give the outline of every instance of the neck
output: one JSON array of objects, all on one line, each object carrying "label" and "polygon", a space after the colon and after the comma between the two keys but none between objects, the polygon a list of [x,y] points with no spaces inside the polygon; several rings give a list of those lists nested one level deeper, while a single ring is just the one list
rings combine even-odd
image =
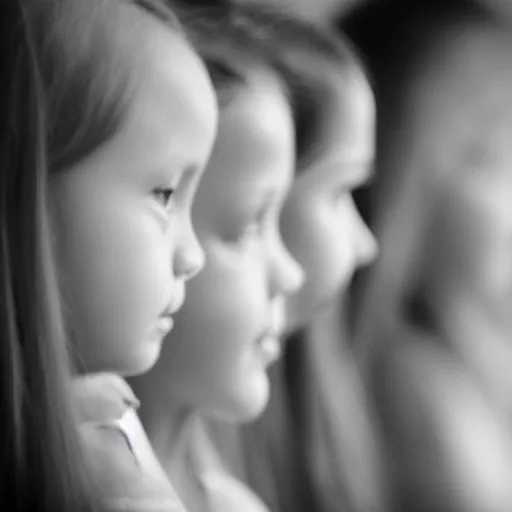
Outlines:
[{"label": "neck", "polygon": [[138,389],[138,395],[141,401],[140,417],[152,446],[165,471],[173,482],[183,474],[183,469],[188,466],[188,459],[191,446],[194,428],[197,416],[192,408],[182,405],[173,400],[166,397],[164,393],[158,394],[151,392],[146,396]]}]

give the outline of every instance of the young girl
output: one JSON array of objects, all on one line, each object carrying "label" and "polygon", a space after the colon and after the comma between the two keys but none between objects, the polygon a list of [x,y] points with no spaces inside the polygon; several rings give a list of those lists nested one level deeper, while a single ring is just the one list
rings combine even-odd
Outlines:
[{"label": "young girl", "polygon": [[234,421],[251,419],[260,414],[268,402],[269,386],[266,370],[279,356],[279,340],[284,324],[284,298],[297,290],[302,281],[302,271],[283,245],[279,230],[280,211],[293,176],[294,162],[294,135],[292,114],[283,80],[270,63],[271,50],[240,14],[242,8],[227,4],[205,9],[184,10],[186,24],[216,83],[221,111],[218,135],[205,179],[200,185],[193,213],[194,222],[207,257],[206,269],[189,287],[187,301],[179,314],[170,341],[164,344],[161,358],[150,372],[135,381],[135,390],[142,400],[141,417],[156,453],[189,511],[261,511],[266,509],[254,495],[226,472],[202,426],[202,418],[213,416]]},{"label": "young girl", "polygon": [[[85,469],[67,394],[69,373],[66,367],[64,318],[77,365],[88,370],[111,369],[121,372],[141,372],[153,364],[171,322],[169,316],[182,302],[184,281],[197,272],[202,263],[202,254],[191,230],[188,212],[193,193],[213,142],[216,114],[214,95],[202,64],[172,26],[173,16],[155,2],[140,7],[128,2],[93,0],[86,2],[70,0],[7,3],[2,6],[2,36],[9,46],[1,65],[1,150],[6,172],[2,173],[0,191],[2,295],[1,308],[3,383],[1,388],[3,409],[2,434],[4,450],[1,466],[2,498],[13,510],[81,510],[87,507]],[[90,456],[102,453],[109,463],[98,480],[107,475],[115,483],[117,471],[125,471],[143,488],[145,482],[128,449],[114,436],[87,425],[81,429]]]},{"label": "young girl", "polygon": [[[184,283],[198,272],[203,263],[203,254],[191,229],[190,205],[213,141],[216,119],[215,98],[204,69],[185,42],[168,31],[166,26],[148,18],[140,28],[141,36],[138,45],[145,60],[126,122],[111,143],[82,164],[82,172],[58,176],[56,198],[59,222],[57,242],[62,255],[61,272],[77,335],[75,342],[80,360],[88,371],[109,370],[130,374],[143,372],[153,365],[159,354],[161,342],[172,326],[172,315],[184,304]],[[154,455],[128,395],[123,393],[117,407],[107,409],[114,396],[98,388],[98,381],[87,379],[81,384],[96,386],[86,396],[97,408],[88,408],[83,427],[97,455],[97,466],[110,493],[121,505],[145,498],[144,506],[152,505],[165,497],[171,503],[172,497],[160,496],[152,481],[167,481]],[[119,466],[122,478],[116,477],[109,461]],[[130,32],[130,45],[136,41],[137,31]],[[103,440],[109,443],[111,451],[105,451]],[[102,439],[97,439],[99,426]]]},{"label": "young girl", "polygon": [[373,95],[356,57],[347,44],[329,32],[292,19],[287,20],[268,9],[254,7],[249,15],[258,25],[288,69],[295,109],[297,167],[295,180],[283,209],[281,224],[284,241],[305,270],[305,284],[288,302],[287,338],[282,359],[271,371],[272,392],[269,407],[258,421],[242,429],[242,447],[248,483],[269,503],[272,511],[385,510],[385,500],[378,466],[377,450],[358,372],[345,340],[339,340],[339,332],[329,332],[316,326],[331,309],[336,309],[338,296],[345,289],[356,267],[369,263],[376,255],[376,243],[357,212],[351,196],[352,191],[366,182],[371,174],[374,151],[374,108]]},{"label": "young girl", "polygon": [[376,405],[378,424],[385,440],[387,474],[393,490],[394,510],[506,512],[512,503],[511,368],[512,360],[510,311],[512,292],[511,240],[512,228],[512,183],[510,141],[512,133],[512,112],[510,98],[512,87],[510,30],[486,7],[470,0],[416,1],[370,2],[349,12],[340,24],[360,49],[371,70],[378,95],[377,105],[379,122],[375,183],[358,198],[379,241],[382,253],[377,263],[352,292],[357,339],[366,360],[369,388]]}]

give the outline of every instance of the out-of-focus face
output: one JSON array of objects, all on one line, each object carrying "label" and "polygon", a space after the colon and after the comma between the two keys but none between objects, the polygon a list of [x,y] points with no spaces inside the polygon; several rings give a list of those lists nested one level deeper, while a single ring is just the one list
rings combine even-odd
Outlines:
[{"label": "out-of-focus face", "polygon": [[435,173],[435,187],[440,199],[436,207],[436,222],[438,237],[432,250],[443,289],[449,291],[454,289],[483,304],[504,320],[510,317],[512,301],[512,72],[509,42],[492,32],[475,30],[465,32],[439,58],[440,64],[432,67],[417,95],[418,104],[422,106],[420,113],[424,140],[421,144],[424,154],[433,155],[430,171]]},{"label": "out-of-focus face", "polygon": [[131,374],[139,373],[151,367],[159,356],[162,340],[172,326],[171,315],[181,307],[185,293],[185,282],[203,268],[204,256],[193,231],[190,218],[191,203],[213,144],[217,120],[217,108],[214,92],[202,62],[181,39],[152,23],[143,75],[135,93],[125,122],[113,139],[75,167],[52,178],[51,189],[55,202],[55,222],[57,234],[57,252],[66,306],[78,360],[90,371],[109,370]]},{"label": "out-of-focus face", "polygon": [[288,248],[304,268],[306,279],[300,291],[288,300],[288,328],[293,329],[302,326],[324,305],[333,299],[349,282],[354,270],[360,265],[368,263],[376,256],[376,242],[358,213],[352,198],[352,191],[366,182],[372,170],[374,154],[375,107],[372,93],[365,79],[358,75],[350,85],[335,83],[330,95],[326,95],[323,114],[324,121],[319,138],[317,156],[304,169],[300,169],[284,206],[281,222],[283,237]]},{"label": "out-of-focus face", "polygon": [[206,269],[189,284],[186,304],[177,317],[175,327],[154,370],[144,378],[154,380],[174,405],[198,410],[237,420],[253,418],[266,406],[269,394],[267,368],[280,355],[280,336],[284,326],[284,298],[297,290],[302,280],[302,271],[283,245],[279,230],[279,217],[284,199],[292,181],[294,164],[293,125],[289,105],[275,77],[262,70],[254,70],[249,88],[243,87],[229,104],[221,111],[218,135],[205,178],[201,183],[193,210],[193,220],[206,255]]}]

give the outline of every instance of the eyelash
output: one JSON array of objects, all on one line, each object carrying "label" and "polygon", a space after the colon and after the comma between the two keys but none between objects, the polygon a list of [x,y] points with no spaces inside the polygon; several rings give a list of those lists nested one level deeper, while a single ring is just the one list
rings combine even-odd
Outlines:
[{"label": "eyelash", "polygon": [[263,234],[264,226],[264,220],[265,218],[263,214],[260,214],[252,221],[245,226],[240,232],[236,238],[236,242],[240,244],[254,237],[259,237]]},{"label": "eyelash", "polygon": [[165,208],[167,209],[169,205],[171,199],[174,194],[175,190],[174,188],[166,187],[161,188],[153,189],[153,193],[158,202]]}]

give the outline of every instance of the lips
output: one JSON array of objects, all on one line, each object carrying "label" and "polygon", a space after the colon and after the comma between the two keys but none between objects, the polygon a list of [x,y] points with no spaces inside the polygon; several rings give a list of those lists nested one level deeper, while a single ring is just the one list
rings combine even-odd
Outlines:
[{"label": "lips", "polygon": [[183,290],[181,293],[175,294],[175,300],[169,302],[169,304],[158,318],[157,321],[157,329],[160,335],[164,337],[171,331],[174,325],[173,315],[183,306],[185,295]]},{"label": "lips", "polygon": [[278,335],[267,334],[262,337],[258,342],[258,349],[265,365],[271,364],[277,361],[281,355],[282,351],[282,341]]},{"label": "lips", "polygon": [[271,320],[272,330],[276,337],[280,337],[282,334],[286,324],[285,303],[284,298],[280,297],[273,300],[271,311]]},{"label": "lips", "polygon": [[257,343],[258,350],[266,366],[277,361],[281,355],[283,348],[283,334],[285,323],[285,303],[283,298],[279,297],[274,300],[271,307],[270,315],[271,325],[267,331],[262,334]]},{"label": "lips", "polygon": [[183,304],[183,300],[180,300],[179,303],[175,303],[165,309],[158,319],[157,323],[159,331],[163,333],[163,335],[167,334],[171,330],[174,325],[173,315],[181,308]]},{"label": "lips", "polygon": [[157,327],[159,334],[163,337],[169,333],[174,326],[174,321],[172,317],[168,315],[161,315],[163,316],[159,317],[157,323]]},{"label": "lips", "polygon": [[174,294],[174,300],[169,301],[168,305],[163,312],[161,316],[164,317],[169,317],[173,316],[176,312],[180,310],[184,303],[185,299],[185,292],[183,288],[179,292]]}]

